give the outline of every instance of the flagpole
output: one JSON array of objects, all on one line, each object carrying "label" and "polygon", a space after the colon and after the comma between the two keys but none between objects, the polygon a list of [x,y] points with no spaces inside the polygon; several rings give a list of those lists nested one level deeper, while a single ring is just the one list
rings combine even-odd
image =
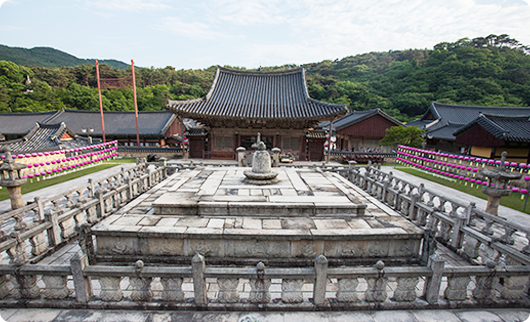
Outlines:
[{"label": "flagpole", "polygon": [[136,90],[135,73],[134,66],[134,62],[131,58],[132,73],[133,83],[133,90],[134,102],[135,112],[136,124],[137,144],[138,148],[140,146],[139,131],[138,118],[137,99]]},{"label": "flagpole", "polygon": [[104,144],[106,141],[105,134],[105,130],[103,113],[102,100],[101,93],[100,80],[99,73],[98,60],[96,59],[95,61],[97,78],[98,92],[100,109],[101,119],[101,123],[103,140]]}]

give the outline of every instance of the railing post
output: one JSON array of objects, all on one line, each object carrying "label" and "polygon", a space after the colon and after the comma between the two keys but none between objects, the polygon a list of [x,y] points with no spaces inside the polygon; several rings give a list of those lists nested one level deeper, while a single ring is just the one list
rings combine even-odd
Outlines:
[{"label": "railing post", "polygon": [[46,213],[45,214],[45,219],[46,221],[51,223],[52,227],[48,228],[48,237],[49,245],[52,246],[56,246],[60,244],[61,242],[61,229],[58,222],[58,216],[56,212],[52,210]]},{"label": "railing post", "polygon": [[86,255],[78,252],[70,259],[70,262],[74,285],[76,297],[76,301],[80,303],[85,303],[89,302],[92,298],[93,294],[91,281],[90,277],[85,277],[83,273],[85,268],[88,264]]},{"label": "railing post", "polygon": [[327,258],[323,255],[318,255],[315,260],[315,266],[316,276],[313,293],[313,297],[315,305],[323,305],[327,304],[326,297],[327,272],[328,268],[328,262]]},{"label": "railing post", "polygon": [[443,272],[445,262],[441,257],[437,255],[432,255],[429,259],[428,267],[432,270],[432,276],[426,278],[424,289],[424,297],[427,302],[432,304],[438,302],[440,288]]},{"label": "railing post", "polygon": [[202,255],[197,253],[192,259],[192,269],[194,290],[195,304],[200,306],[207,305],[208,303],[207,295],[206,290],[206,283],[204,275],[205,267],[205,260]]},{"label": "railing post", "polygon": [[43,203],[40,197],[35,197],[35,202],[37,205],[37,217],[39,221],[40,221],[45,219]]},{"label": "railing post", "polygon": [[88,180],[90,187],[90,189],[88,197],[90,198],[94,198],[95,194],[95,184],[92,178],[88,179]]},{"label": "railing post", "polygon": [[[461,231],[461,227],[465,225],[467,218],[466,214],[462,215],[457,215],[454,219],[454,225],[452,230],[451,243],[451,247],[452,245],[454,252],[462,246],[464,234]],[[466,210],[466,213],[470,207],[469,205]]]}]

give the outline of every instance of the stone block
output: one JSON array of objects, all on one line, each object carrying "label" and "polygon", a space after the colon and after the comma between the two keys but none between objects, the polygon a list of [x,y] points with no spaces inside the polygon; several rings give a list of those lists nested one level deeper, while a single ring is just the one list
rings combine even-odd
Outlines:
[{"label": "stone block", "polygon": [[171,256],[179,255],[183,255],[183,251],[182,248],[183,244],[182,239],[176,238],[147,238],[148,247],[148,251],[150,255]]},{"label": "stone block", "polygon": [[97,244],[98,254],[105,255],[134,255],[138,253],[139,249],[138,238],[132,237],[103,236],[97,236]]},{"label": "stone block", "polygon": [[331,258],[341,258],[345,257],[350,258],[354,257],[357,258],[367,257],[366,254],[367,241],[325,241],[324,248],[324,256]]},{"label": "stone block", "polygon": [[310,258],[314,259],[318,255],[324,254],[324,241],[298,240],[292,240],[291,243],[291,257],[297,257]]}]

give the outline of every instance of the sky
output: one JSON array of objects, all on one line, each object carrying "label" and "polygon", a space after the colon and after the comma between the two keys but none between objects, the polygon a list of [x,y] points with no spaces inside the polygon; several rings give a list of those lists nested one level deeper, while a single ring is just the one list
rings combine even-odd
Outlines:
[{"label": "sky", "polygon": [[463,38],[485,37],[490,34],[506,34],[526,45],[530,45],[530,0],[195,0],[191,1],[173,0],[0,0],[0,44],[15,47],[30,48],[44,46],[58,49],[80,58],[114,59],[129,63],[132,58],[137,66],[161,68],[171,66],[177,69],[204,69],[214,65],[252,68],[290,64],[302,64],[339,59],[349,56],[376,51],[432,48],[439,42],[453,42]]}]

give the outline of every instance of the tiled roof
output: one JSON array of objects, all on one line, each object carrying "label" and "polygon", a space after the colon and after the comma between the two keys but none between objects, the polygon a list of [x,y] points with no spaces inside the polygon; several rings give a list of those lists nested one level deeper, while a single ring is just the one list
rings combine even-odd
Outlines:
[{"label": "tiled roof", "polygon": [[[65,122],[69,128],[77,134],[84,135],[91,135],[101,136],[102,134],[100,111],[65,110],[54,117],[50,122]],[[163,135],[174,120],[176,116],[168,111],[139,111],[138,115],[139,129],[140,135],[152,135],[156,136]],[[136,124],[134,112],[118,111],[104,111],[104,117],[105,131],[106,135],[125,136],[136,137]]]},{"label": "tiled roof", "polygon": [[[38,152],[59,149],[68,149],[88,145],[88,140],[76,136],[73,132],[68,129],[64,123],[54,124],[49,124],[37,123],[31,131],[26,135],[23,138],[0,143],[0,149],[8,148],[13,153],[19,153]],[[66,132],[72,139],[61,140],[61,139]]]},{"label": "tiled roof", "polygon": [[306,138],[313,139],[327,139],[328,133],[327,131],[323,130],[311,130],[306,133]]},{"label": "tiled roof", "polygon": [[530,142],[530,122],[528,116],[502,116],[482,114],[477,118],[464,126],[457,130],[454,134],[456,136],[466,131],[476,125],[481,127],[495,137],[506,141],[519,142]]},{"label": "tiled roof", "polygon": [[35,127],[36,122],[44,123],[58,113],[58,111],[50,111],[52,112],[36,113],[0,113],[0,133],[7,135],[11,135],[22,136],[26,134]]},{"label": "tiled roof", "polygon": [[[403,125],[401,122],[395,119],[384,112],[378,108],[364,111],[354,111],[333,122],[333,129],[337,131],[348,127],[354,124],[358,123],[371,117],[376,115],[380,115],[396,125],[397,126]],[[329,129],[329,122],[326,123],[326,129]]]},{"label": "tiled roof", "polygon": [[415,121],[414,121],[406,123],[406,126],[413,126],[417,127],[422,130],[426,128],[426,126],[432,122],[432,120],[417,120]]},{"label": "tiled roof", "polygon": [[430,139],[438,139],[450,141],[454,141],[456,137],[452,134],[456,131],[461,128],[465,124],[457,124],[449,123],[439,127],[438,127],[434,130],[428,131],[422,135]]},{"label": "tiled roof", "polygon": [[443,139],[456,140],[452,133],[449,136],[447,127],[450,123],[450,128],[454,129],[453,133],[458,129],[455,124],[460,124],[461,127],[475,120],[482,114],[515,117],[530,117],[530,108],[526,107],[503,107],[481,106],[455,105],[445,104],[433,102],[431,106],[424,117],[432,113],[436,119],[432,126],[427,126],[427,130],[426,135],[438,139]]},{"label": "tiled roof", "polygon": [[347,112],[346,105],[326,103],[310,98],[307,89],[304,69],[300,68],[292,70],[277,72],[254,72],[234,70],[219,67],[209,92],[204,98],[184,101],[168,101],[167,109],[178,115],[195,119],[199,121],[212,118],[259,119],[285,119],[290,120],[303,119],[315,121],[339,117]]}]

